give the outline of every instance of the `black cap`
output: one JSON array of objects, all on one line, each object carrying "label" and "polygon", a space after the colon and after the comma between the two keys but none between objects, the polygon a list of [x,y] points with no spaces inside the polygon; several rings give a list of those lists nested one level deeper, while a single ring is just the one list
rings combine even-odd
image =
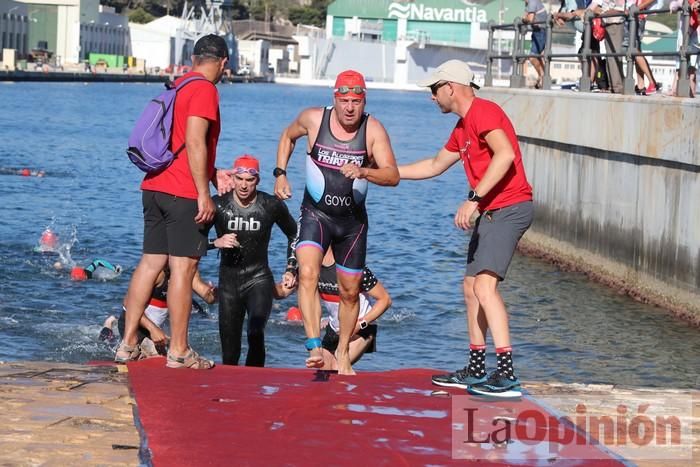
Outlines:
[{"label": "black cap", "polygon": [[208,56],[218,58],[229,58],[228,49],[227,45],[223,37],[213,34],[208,34],[198,39],[194,47],[193,54],[200,56]]}]

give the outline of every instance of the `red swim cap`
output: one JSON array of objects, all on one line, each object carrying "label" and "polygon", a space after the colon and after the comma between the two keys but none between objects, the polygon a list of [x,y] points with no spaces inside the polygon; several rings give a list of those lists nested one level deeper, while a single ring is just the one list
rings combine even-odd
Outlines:
[{"label": "red swim cap", "polygon": [[78,267],[74,267],[71,271],[71,280],[77,281],[81,281],[89,279],[88,278],[86,271],[82,268]]},{"label": "red swim cap", "polygon": [[46,229],[42,234],[40,241],[41,245],[53,248],[57,245],[58,241],[57,235],[50,229]]},{"label": "red swim cap", "polygon": [[21,176],[30,176],[31,174],[30,170],[27,168],[25,168],[21,170],[20,173]]},{"label": "red swim cap", "polygon": [[364,78],[362,74],[353,70],[347,70],[342,72],[337,76],[334,88],[334,95],[337,97],[349,97],[364,98],[365,96],[366,86]]},{"label": "red swim cap", "polygon": [[235,173],[237,168],[239,172],[247,172],[253,175],[259,176],[260,169],[259,165],[259,161],[253,156],[248,154],[244,154],[236,159],[233,166]]},{"label": "red swim cap", "polygon": [[288,321],[300,321],[302,320],[302,316],[300,310],[296,307],[290,307],[287,312],[286,319]]}]

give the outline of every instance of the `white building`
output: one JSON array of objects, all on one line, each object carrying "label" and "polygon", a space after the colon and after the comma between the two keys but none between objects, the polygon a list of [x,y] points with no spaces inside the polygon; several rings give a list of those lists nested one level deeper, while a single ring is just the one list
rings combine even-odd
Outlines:
[{"label": "white building", "polygon": [[182,27],[184,23],[182,19],[171,16],[165,16],[145,24],[128,23],[131,34],[131,48],[134,56],[141,59],[145,59],[147,68],[157,67],[164,69],[175,63],[176,63],[174,42],[177,30]]},{"label": "white building", "polygon": [[265,40],[238,40],[238,53],[239,57],[238,70],[248,70],[248,74],[259,76],[268,75],[270,66],[270,43]]}]

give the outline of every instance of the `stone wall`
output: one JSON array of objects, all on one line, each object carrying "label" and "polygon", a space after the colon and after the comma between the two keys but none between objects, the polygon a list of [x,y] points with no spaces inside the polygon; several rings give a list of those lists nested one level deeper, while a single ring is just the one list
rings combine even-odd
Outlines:
[{"label": "stone wall", "polygon": [[531,252],[546,256],[624,290],[639,298],[665,307],[693,322],[700,323],[700,154],[695,143],[700,140],[700,102],[690,99],[626,96],[558,91],[545,92],[529,90],[481,89],[479,96],[499,102],[511,118],[519,136],[525,167],[534,190],[536,209],[535,221],[522,245]]}]

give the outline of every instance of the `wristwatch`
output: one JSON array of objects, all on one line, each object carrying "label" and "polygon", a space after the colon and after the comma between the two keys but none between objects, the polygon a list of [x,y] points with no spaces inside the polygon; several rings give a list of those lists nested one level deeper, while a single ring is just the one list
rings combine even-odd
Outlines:
[{"label": "wristwatch", "polygon": [[363,320],[360,321],[360,329],[365,329],[369,326],[368,325],[367,321],[363,319]]},{"label": "wristwatch", "polygon": [[286,170],[282,169],[283,168],[276,167],[273,171],[272,173],[275,178],[276,178],[282,175],[286,175]]},{"label": "wristwatch", "polygon": [[482,197],[477,194],[474,190],[470,190],[468,194],[468,201],[480,202],[482,199]]}]

